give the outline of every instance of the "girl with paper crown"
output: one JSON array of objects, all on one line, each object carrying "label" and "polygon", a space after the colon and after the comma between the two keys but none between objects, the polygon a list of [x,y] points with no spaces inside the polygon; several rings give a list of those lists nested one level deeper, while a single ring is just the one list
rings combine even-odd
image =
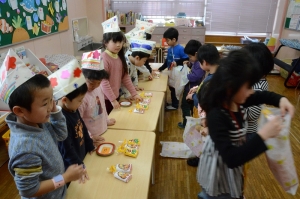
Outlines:
[{"label": "girl with paper crown", "polygon": [[84,53],[82,59],[82,68],[85,79],[88,89],[87,93],[83,99],[81,106],[79,108],[80,113],[90,134],[96,146],[97,145],[104,141],[104,138],[100,136],[107,131],[107,126],[116,124],[114,118],[109,119],[108,116],[105,105],[104,95],[100,86],[101,81],[108,78],[108,73],[104,69],[103,60],[101,56],[101,50],[95,50],[95,51]]},{"label": "girl with paper crown", "polygon": [[102,54],[103,61],[104,65],[104,69],[106,70],[110,77],[101,81],[101,87],[103,92],[105,96],[105,102],[108,115],[114,108],[116,109],[120,108],[119,99],[119,91],[121,87],[121,83],[128,89],[131,95],[135,100],[140,101],[142,100],[140,96],[137,93],[128,73],[127,65],[124,54],[123,45],[125,40],[125,36],[120,30],[118,24],[118,20],[116,16],[102,23],[103,28],[104,32],[103,37],[103,42],[105,46],[106,50]]},{"label": "girl with paper crown", "polygon": [[[152,80],[152,76],[149,70],[144,65],[150,56],[155,45],[155,42],[151,41],[142,40],[134,39],[130,39],[130,47],[132,48],[125,53],[125,58],[127,63],[128,71],[129,76],[130,76],[134,86],[137,91],[139,90],[143,90],[143,88],[139,88],[138,85],[138,79],[137,70],[138,70],[142,73],[143,73],[144,78],[146,78],[150,80]],[[129,91],[122,84],[121,88],[121,92],[120,95],[124,95],[125,98],[132,100]]]},{"label": "girl with paper crown", "polygon": [[[58,101],[58,105],[62,107],[62,112],[65,117],[68,131],[68,136],[64,141],[58,142],[58,147],[61,154],[63,158],[66,170],[70,165],[77,164],[84,164],[83,161],[87,153],[91,153],[95,148],[93,144],[93,140],[89,137],[88,131],[82,119],[78,110],[83,98],[87,92],[87,88],[84,77],[77,60],[73,59],[57,71],[52,74],[48,77],[50,81],[53,88],[54,94],[54,99]],[[86,179],[89,179],[87,173],[86,167],[84,173],[81,178],[81,181],[85,182]]]},{"label": "girl with paper crown", "polygon": [[82,165],[72,165],[66,171],[63,160],[57,146],[57,141],[63,141],[67,136],[67,129],[65,117],[63,115],[60,107],[55,105],[53,98],[53,90],[49,80],[44,75],[40,74],[35,75],[18,56],[14,51],[10,49],[0,69],[1,73],[0,87],[1,99],[8,104],[12,112],[7,116],[5,120],[10,129],[9,158],[8,169],[14,178],[16,186],[22,199],[29,198],[64,198],[66,194],[67,190],[65,183],[78,180],[84,173]]}]

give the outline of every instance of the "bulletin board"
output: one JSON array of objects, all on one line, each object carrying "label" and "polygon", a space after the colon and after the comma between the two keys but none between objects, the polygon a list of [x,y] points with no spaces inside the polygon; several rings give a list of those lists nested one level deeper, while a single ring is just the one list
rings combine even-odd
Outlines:
[{"label": "bulletin board", "polygon": [[0,48],[26,41],[51,34],[61,32],[69,29],[67,6],[66,0],[0,0]]},{"label": "bulletin board", "polygon": [[299,31],[300,31],[300,0],[289,0],[289,4],[286,17],[285,20],[285,28],[288,29]]}]

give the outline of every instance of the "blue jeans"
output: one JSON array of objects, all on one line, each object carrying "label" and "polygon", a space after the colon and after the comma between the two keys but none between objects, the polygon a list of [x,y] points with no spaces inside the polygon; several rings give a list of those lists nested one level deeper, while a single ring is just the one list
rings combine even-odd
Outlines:
[{"label": "blue jeans", "polygon": [[234,199],[229,195],[231,194],[222,194],[218,196],[211,196],[207,195],[207,194],[204,189],[201,190],[203,191],[198,194],[198,198],[207,199]]}]

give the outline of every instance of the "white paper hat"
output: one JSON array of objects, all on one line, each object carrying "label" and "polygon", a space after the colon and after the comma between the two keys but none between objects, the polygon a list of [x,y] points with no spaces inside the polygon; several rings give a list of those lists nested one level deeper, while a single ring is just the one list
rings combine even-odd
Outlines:
[{"label": "white paper hat", "polygon": [[118,25],[118,20],[117,16],[115,16],[107,20],[102,23],[103,31],[103,33],[116,32],[120,32],[119,23]]},{"label": "white paper hat", "polygon": [[104,65],[103,60],[101,54],[101,50],[96,50],[91,52],[83,53],[83,54],[81,62],[82,68],[94,70],[98,70],[99,71],[104,69]]},{"label": "white paper hat", "polygon": [[12,49],[9,49],[9,50],[2,65],[0,69],[0,99],[4,101],[7,105],[8,104],[10,96],[16,88],[17,88],[36,74],[28,68],[25,64]]},{"label": "white paper hat", "polygon": [[73,59],[57,71],[51,74],[48,78],[51,83],[52,88],[53,86],[54,99],[57,100],[65,96],[84,84],[85,83],[85,79],[81,69],[76,59]]},{"label": "white paper hat", "polygon": [[146,40],[145,30],[139,30],[136,28],[133,29],[127,33],[125,35],[126,38],[129,42],[129,40],[134,38],[135,39]]},{"label": "white paper hat", "polygon": [[144,21],[138,20],[137,18],[136,22],[136,26],[135,27],[139,30],[145,30],[146,33],[151,34],[153,33],[156,26],[155,24]]},{"label": "white paper hat", "polygon": [[132,52],[137,51],[146,53],[151,55],[152,51],[155,47],[156,42],[152,41],[144,40],[134,39],[130,39],[130,44],[131,50]]}]

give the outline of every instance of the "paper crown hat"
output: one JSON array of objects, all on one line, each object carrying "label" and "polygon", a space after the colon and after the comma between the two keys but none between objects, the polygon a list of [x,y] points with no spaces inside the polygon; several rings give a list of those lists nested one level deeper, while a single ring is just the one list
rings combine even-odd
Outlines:
[{"label": "paper crown hat", "polygon": [[136,28],[133,29],[127,33],[125,35],[126,39],[129,40],[133,38],[135,39],[146,40],[145,30],[139,30]]},{"label": "paper crown hat", "polygon": [[10,96],[13,92],[16,89],[25,82],[31,78],[36,74],[28,68],[25,64],[12,49],[9,49],[9,50],[2,65],[0,69],[0,99],[4,101],[7,105],[8,104]]},{"label": "paper crown hat", "polygon": [[119,23],[118,25],[118,20],[117,16],[115,16],[107,20],[102,23],[103,31],[103,33],[116,32],[120,32]]},{"label": "paper crown hat", "polygon": [[101,50],[96,50],[91,52],[83,53],[83,54],[81,62],[82,68],[94,70],[98,70],[99,71],[104,69],[104,66],[103,61],[101,55]]},{"label": "paper crown hat", "polygon": [[145,30],[146,33],[151,34],[153,33],[156,25],[152,23],[146,22],[147,21],[136,20],[136,25],[135,27],[139,30]]},{"label": "paper crown hat", "polygon": [[50,81],[53,88],[53,91],[54,99],[57,100],[65,96],[81,86],[85,83],[85,79],[77,60],[73,59],[61,68],[55,72],[51,74],[48,78]]},{"label": "paper crown hat", "polygon": [[130,43],[131,51],[133,52],[137,51],[142,52],[149,54],[151,54],[153,49],[155,48],[155,46],[156,42],[152,41],[143,40],[135,39],[130,39]]}]

